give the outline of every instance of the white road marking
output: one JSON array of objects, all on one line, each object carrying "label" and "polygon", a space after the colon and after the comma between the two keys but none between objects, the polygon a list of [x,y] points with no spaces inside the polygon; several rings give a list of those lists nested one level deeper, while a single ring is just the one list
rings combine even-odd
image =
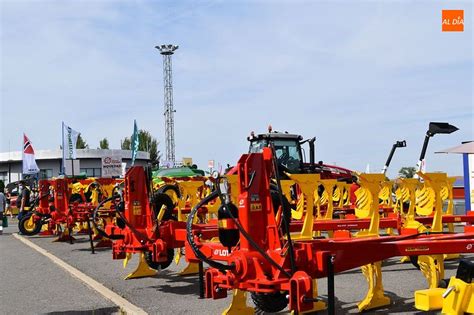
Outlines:
[{"label": "white road marking", "polygon": [[109,289],[102,284],[78,270],[34,243],[22,236],[14,232],[13,237],[14,237],[36,251],[50,259],[54,263],[62,268],[74,277],[78,279],[100,294],[107,299],[111,301],[118,306],[125,314],[142,315],[148,314],[142,309],[136,306],[128,301],[124,298]]}]

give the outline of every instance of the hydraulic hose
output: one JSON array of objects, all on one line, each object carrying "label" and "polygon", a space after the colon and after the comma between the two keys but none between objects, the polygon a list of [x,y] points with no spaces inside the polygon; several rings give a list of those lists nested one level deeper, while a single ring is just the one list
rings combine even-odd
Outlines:
[{"label": "hydraulic hose", "polygon": [[[34,199],[32,204],[31,207],[32,208],[34,209],[39,203],[40,200],[44,198],[49,196],[49,193],[48,193],[41,195]],[[35,210],[32,210],[32,211],[36,213]],[[37,213],[40,215],[43,215],[39,213]]]},{"label": "hydraulic hose", "polygon": [[147,235],[145,235],[137,230],[134,226],[129,223],[120,211],[115,210],[116,212],[125,224],[133,233],[143,240],[145,240],[150,241],[150,240]]},{"label": "hydraulic hose", "polygon": [[[109,235],[103,230],[99,228],[96,221],[98,210],[106,203],[113,200],[119,196],[122,197],[118,194],[113,195],[113,196],[106,199],[100,202],[94,210],[93,212],[92,219],[92,223],[97,230],[99,234],[106,238],[113,239],[113,236]],[[115,207],[114,210],[116,213],[128,228],[136,235],[141,239],[144,240],[150,240],[147,236],[140,232],[132,225],[128,222],[128,221],[118,209],[118,207]],[[115,190],[116,186],[114,189]]]},{"label": "hydraulic hose", "polygon": [[[113,239],[113,236],[109,235],[104,231],[98,227],[96,220],[98,211],[99,210],[101,206],[110,201],[114,200],[117,196],[117,195],[110,197],[100,202],[96,208],[94,209],[92,218],[92,222],[94,226],[97,230],[99,234],[107,238],[112,239]],[[129,227],[131,231],[141,238],[143,240],[149,240],[147,236],[145,235],[144,235],[133,227],[118,209],[118,207],[113,208],[115,211],[127,227]]]},{"label": "hydraulic hose", "polygon": [[[291,278],[291,274],[289,273],[281,266],[275,261],[261,248],[259,246],[245,230],[240,223],[233,215],[229,208],[225,206],[225,209],[227,213],[231,218],[234,222],[234,223],[238,228],[240,232],[255,249],[271,264],[276,268],[279,270],[289,278]],[[221,196],[222,194],[220,190],[220,187],[218,182],[217,185],[217,193]]]},{"label": "hydraulic hose", "polygon": [[286,204],[284,203],[281,185],[280,176],[278,169],[278,165],[276,161],[275,150],[274,145],[275,144],[271,143],[272,155],[272,162],[275,174],[278,195],[283,214],[282,217],[286,232],[288,244],[290,263],[292,274],[294,274],[296,270],[295,256],[294,252],[293,243],[291,238],[290,227],[290,222],[288,222],[287,217],[291,218],[291,210],[287,208]]},{"label": "hydraulic hose", "polygon": [[[98,210],[106,203],[113,200],[115,197],[116,196],[112,196],[100,202],[94,210],[92,216],[92,223],[94,227],[102,237],[110,238],[110,234],[109,236],[105,231],[100,228],[99,227],[96,221]],[[116,207],[115,210],[116,211],[117,211]]]},{"label": "hydraulic hose", "polygon": [[45,193],[47,194],[44,194],[34,199],[32,206],[33,207],[34,207],[38,204],[40,200],[50,195],[48,194],[50,193]]},{"label": "hydraulic hose", "polygon": [[42,221],[43,220],[48,220],[46,219],[50,216],[48,214],[44,214],[35,210],[37,205],[38,205],[40,200],[44,198],[49,196],[49,193],[45,194],[44,194],[35,198],[31,206],[31,213],[36,215],[40,217]]},{"label": "hydraulic hose", "polygon": [[[213,200],[219,196],[220,198],[220,190],[216,190],[206,197],[199,202],[191,211],[188,217],[186,226],[187,236],[188,243],[189,243],[193,252],[201,261],[206,262],[210,266],[214,268],[218,269],[222,271],[228,270],[232,270],[236,267],[232,265],[226,265],[208,258],[202,253],[197,245],[194,241],[193,233],[192,229],[194,218],[199,208],[200,208],[205,204]],[[216,186],[218,187],[218,182]]]}]

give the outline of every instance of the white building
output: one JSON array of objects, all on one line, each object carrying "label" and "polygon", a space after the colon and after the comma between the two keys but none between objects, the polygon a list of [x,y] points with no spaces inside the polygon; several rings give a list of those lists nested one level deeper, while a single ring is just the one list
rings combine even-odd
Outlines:
[{"label": "white building", "polygon": [[[80,173],[84,173],[88,176],[95,177],[100,177],[102,174],[102,157],[112,156],[121,158],[122,163],[126,163],[126,168],[130,167],[131,161],[131,150],[114,150],[92,149],[77,149],[77,160],[79,164]],[[47,178],[56,177],[61,173],[62,161],[62,150],[35,150],[35,156],[37,164],[40,169],[39,178]],[[0,153],[0,180],[2,180],[7,184],[21,179],[22,167],[22,151],[10,152]],[[139,151],[136,156],[135,165],[146,165],[150,160],[150,156],[148,152]]]}]

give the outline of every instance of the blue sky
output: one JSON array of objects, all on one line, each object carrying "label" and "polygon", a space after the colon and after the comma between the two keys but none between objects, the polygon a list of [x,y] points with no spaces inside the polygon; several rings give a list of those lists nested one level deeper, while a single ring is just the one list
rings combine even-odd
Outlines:
[{"label": "blue sky", "polygon": [[[362,171],[369,162],[372,170],[381,169],[394,141],[405,139],[409,147],[396,152],[389,174],[394,176],[401,166],[411,166],[416,163],[429,121],[448,121],[461,129],[450,136],[440,135],[433,138],[428,149],[427,171],[446,171],[454,176],[462,174],[461,157],[433,153],[474,138],[472,1],[462,1],[127,1],[5,1],[1,3],[1,151],[19,150],[24,131],[37,149],[57,148],[61,140],[61,120],[79,131],[92,148],[97,147],[101,138],[107,137],[112,148],[119,148],[121,139],[131,134],[135,118],[139,127],[150,131],[160,142],[159,149],[164,152],[164,130],[162,59],[154,45],[172,43],[181,46],[173,58],[177,158],[192,157],[203,168],[209,159],[233,164],[248,147],[246,138],[250,131],[264,132],[270,123],[276,129],[316,137],[317,159]],[[464,9],[466,30],[461,33],[441,33],[441,9]]]}]

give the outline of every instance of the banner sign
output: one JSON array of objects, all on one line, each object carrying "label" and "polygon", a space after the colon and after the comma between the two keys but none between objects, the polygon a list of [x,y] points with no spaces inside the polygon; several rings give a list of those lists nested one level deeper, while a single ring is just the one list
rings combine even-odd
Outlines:
[{"label": "banner sign", "polygon": [[102,177],[121,177],[123,172],[122,165],[122,158],[119,156],[106,156],[102,157]]},{"label": "banner sign", "polygon": [[35,155],[34,150],[29,139],[28,138],[24,133],[23,135],[24,140],[23,143],[22,160],[23,168],[22,173],[25,174],[35,174],[39,172],[40,171],[35,160]]},{"label": "banner sign", "polygon": [[63,123],[63,145],[62,143],[63,151],[63,159],[76,159],[76,145],[78,137],[80,133],[74,130],[68,126]]}]

